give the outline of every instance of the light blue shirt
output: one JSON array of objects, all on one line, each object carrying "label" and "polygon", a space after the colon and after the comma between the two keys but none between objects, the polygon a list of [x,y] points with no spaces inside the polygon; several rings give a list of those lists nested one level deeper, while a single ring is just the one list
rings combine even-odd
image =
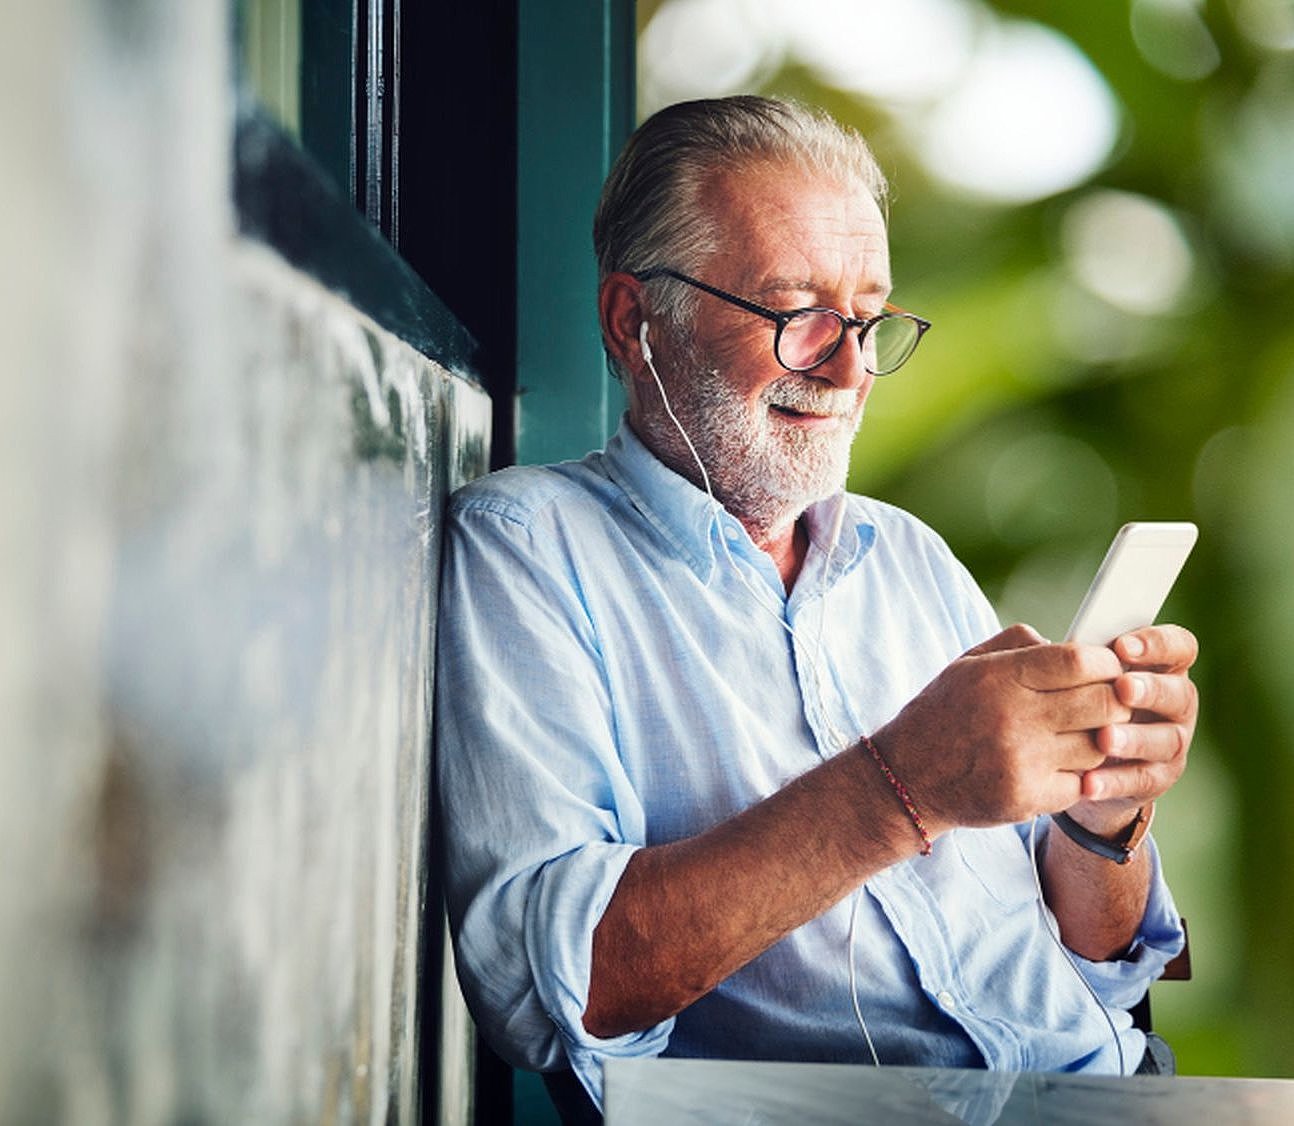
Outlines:
[{"label": "light blue shirt", "polygon": [[[789,599],[771,559],[754,545],[739,522],[658,461],[624,424],[603,452],[553,467],[505,470],[460,490],[450,506],[438,624],[437,735],[446,889],[459,975],[473,1015],[496,1050],[516,1065],[542,1070],[571,1066],[600,1103],[602,1059],[654,1055],[869,1062],[870,1057],[853,1011],[849,975],[851,910],[858,1002],[882,1064],[1118,1072],[1109,1012],[1131,1072],[1145,1045],[1126,1014],[1183,941],[1152,843],[1153,889],[1138,940],[1123,961],[1069,964],[1044,925],[1027,844],[1029,826],[953,831],[936,840],[933,852],[890,867],[825,914],[798,929],[677,1016],[639,1033],[601,1040],[584,1031],[593,932],[634,850],[695,834],[759,801],[839,750],[840,733],[852,740],[881,726],[956,656],[999,629],[991,606],[939,537],[912,516],[873,499],[841,494],[808,510],[810,551]],[[834,513],[847,504],[838,544],[828,552]]]}]

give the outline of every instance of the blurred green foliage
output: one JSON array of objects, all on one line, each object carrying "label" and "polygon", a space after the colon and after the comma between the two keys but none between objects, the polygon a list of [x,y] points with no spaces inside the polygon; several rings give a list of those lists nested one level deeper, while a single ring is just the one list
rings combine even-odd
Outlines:
[{"label": "blurred green foliage", "polygon": [[[1200,638],[1201,719],[1187,776],[1160,805],[1156,833],[1179,907],[1190,926],[1195,980],[1155,987],[1155,1026],[1174,1044],[1184,1073],[1294,1077],[1294,664],[1294,610],[1290,574],[1294,560],[1294,97],[1294,39],[1283,48],[1261,45],[1254,21],[1291,30],[1294,18],[1287,0],[1164,0],[1132,6],[1122,0],[1018,0],[988,5],[1003,17],[1035,20],[1068,36],[1103,74],[1123,112],[1120,141],[1105,167],[1080,186],[1034,203],[1009,205],[978,202],[933,181],[904,145],[898,117],[866,99],[823,86],[804,66],[786,65],[751,88],[820,104],[870,138],[892,180],[891,237],[897,300],[936,324],[905,372],[873,391],[850,484],[913,510],[940,531],[980,580],[1006,620],[1028,620],[1050,636],[1060,636],[1116,526],[1132,519],[1194,519],[1201,526],[1201,540],[1163,616],[1189,626]],[[1168,311],[1137,315],[1077,283],[1064,229],[1075,204],[1105,188],[1158,202],[1173,217],[1195,259],[1188,293]],[[1207,30],[1217,57],[1188,78],[1169,76],[1157,51],[1172,56],[1184,27]],[[640,28],[661,4],[642,0]]]}]

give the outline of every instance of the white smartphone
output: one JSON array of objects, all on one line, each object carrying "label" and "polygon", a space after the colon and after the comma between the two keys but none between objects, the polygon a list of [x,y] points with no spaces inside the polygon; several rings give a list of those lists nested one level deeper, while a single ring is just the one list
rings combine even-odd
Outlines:
[{"label": "white smartphone", "polygon": [[1085,644],[1108,645],[1120,635],[1154,622],[1198,537],[1198,528],[1191,522],[1135,522],[1124,525],[1116,535],[1081,604],[1066,636],[1066,640]]}]

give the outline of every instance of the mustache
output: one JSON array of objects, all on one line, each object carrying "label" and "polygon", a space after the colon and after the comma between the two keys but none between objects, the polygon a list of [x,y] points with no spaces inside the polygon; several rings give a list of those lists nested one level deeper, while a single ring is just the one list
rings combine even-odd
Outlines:
[{"label": "mustache", "polygon": [[802,379],[791,377],[771,383],[760,396],[765,405],[783,408],[802,413],[848,417],[856,411],[860,398],[858,390],[819,386]]}]

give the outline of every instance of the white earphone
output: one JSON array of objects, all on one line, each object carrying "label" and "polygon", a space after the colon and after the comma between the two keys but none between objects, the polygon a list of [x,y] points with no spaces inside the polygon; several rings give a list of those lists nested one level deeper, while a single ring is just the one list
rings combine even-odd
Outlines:
[{"label": "white earphone", "polygon": [[653,358],[651,349],[648,339],[648,323],[644,320],[640,325],[638,334],[642,353],[644,360],[650,364]]}]

